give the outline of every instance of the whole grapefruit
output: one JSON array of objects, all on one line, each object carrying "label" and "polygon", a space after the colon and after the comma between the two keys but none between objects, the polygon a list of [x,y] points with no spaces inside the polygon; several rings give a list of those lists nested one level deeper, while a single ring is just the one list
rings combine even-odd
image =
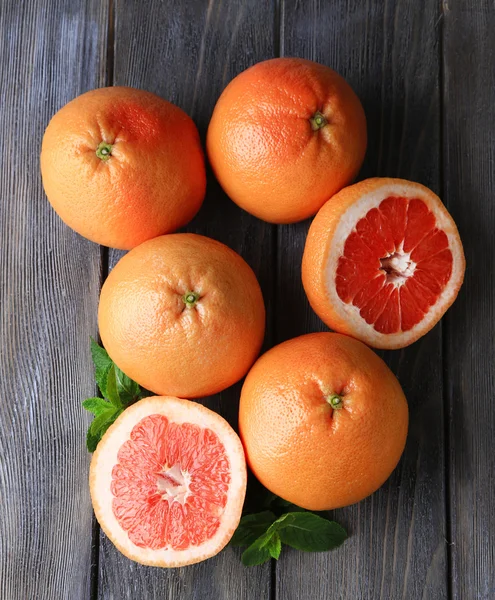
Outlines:
[{"label": "whole grapefruit", "polygon": [[408,426],[408,412],[407,403],[399,382],[383,361],[363,343],[350,337],[328,332],[303,335],[276,346],[260,357],[248,374],[242,389],[239,414],[240,433],[249,466],[264,486],[277,495],[308,510],[328,510],[358,502],[378,489],[392,473],[404,449]]},{"label": "whole grapefruit", "polygon": [[314,214],[333,194],[352,181],[358,172],[364,157],[367,143],[366,120],[360,101],[347,82],[332,69],[311,61],[295,58],[277,58],[256,64],[233,79],[221,95],[214,109],[207,135],[207,151],[215,175],[230,198],[242,208],[259,218],[273,223],[289,223],[302,220]]},{"label": "whole grapefruit", "polygon": [[264,337],[265,313],[263,298],[256,276],[241,256],[220,242],[196,234],[169,234],[143,243],[124,256],[110,273],[101,290],[98,317],[101,339],[110,357],[130,377],[146,388],[160,395],[175,395],[181,397],[200,397],[216,393],[232,385],[244,376],[258,355]]},{"label": "whole grapefruit", "polygon": [[103,245],[123,249],[130,249],[149,239],[173,231],[189,222],[199,209],[204,198],[206,182],[204,160],[197,129],[190,117],[176,106],[150,92],[126,87],[108,87],[94,90],[80,95],[62,108],[53,116],[44,134],[40,160],[44,188],[49,201],[64,222],[86,238]]}]

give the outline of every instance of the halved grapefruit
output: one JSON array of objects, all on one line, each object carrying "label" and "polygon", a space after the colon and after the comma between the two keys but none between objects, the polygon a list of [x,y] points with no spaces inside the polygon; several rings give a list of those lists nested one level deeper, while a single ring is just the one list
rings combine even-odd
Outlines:
[{"label": "halved grapefruit", "polygon": [[124,411],[104,435],[93,456],[90,469],[90,489],[95,514],[104,532],[120,551],[129,558],[146,565],[166,567],[177,567],[202,561],[218,553],[230,540],[240,520],[246,490],[246,468],[244,452],[239,437],[221,416],[197,403],[172,397],[151,397],[140,401]]},{"label": "halved grapefruit", "polygon": [[455,299],[464,278],[465,262],[462,245],[456,225],[440,199],[429,189],[417,183],[399,179],[373,178],[345,188],[330,199],[317,214],[309,230],[302,262],[302,277],[304,287],[312,308],[328,326],[338,332],[351,335],[377,348],[400,348],[409,345],[430,330],[439,320]]}]

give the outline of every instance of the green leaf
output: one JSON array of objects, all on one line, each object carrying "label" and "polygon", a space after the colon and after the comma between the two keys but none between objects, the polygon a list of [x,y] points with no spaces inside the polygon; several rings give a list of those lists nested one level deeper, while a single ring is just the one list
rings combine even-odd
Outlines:
[{"label": "green leaf", "polygon": [[107,424],[116,418],[118,411],[115,407],[111,406],[96,417],[94,419],[90,425],[89,429],[93,435],[99,434],[99,433],[103,434],[106,429]]},{"label": "green leaf", "polygon": [[278,560],[281,552],[282,547],[280,535],[278,533],[274,533],[271,537],[267,545],[270,554],[272,558]]},{"label": "green leaf", "polygon": [[292,512],[285,515],[275,522],[270,528],[278,532],[283,543],[302,551],[313,552],[325,551],[333,549],[341,545],[347,538],[347,534],[344,528],[334,521],[329,521],[310,512]]},{"label": "green leaf", "polygon": [[98,443],[108,428],[116,419],[121,413],[123,409],[118,409],[113,406],[111,406],[97,416],[96,416],[90,425],[87,435],[87,447],[90,452],[94,452]]},{"label": "green leaf", "polygon": [[92,397],[94,398],[89,398],[83,401],[82,406],[94,415],[97,416],[112,406],[104,399],[99,397]]},{"label": "green leaf", "polygon": [[89,398],[83,402],[83,407],[94,414],[95,418],[89,428],[87,435],[87,447],[89,451],[93,452],[104,433],[126,407],[140,399],[152,394],[145,390],[141,390],[140,386],[115,365],[104,348],[99,345],[91,337],[91,353],[95,369],[95,378],[104,398]]},{"label": "green leaf", "polygon": [[279,497],[273,493],[266,490],[266,496],[264,499],[262,503],[262,507],[265,508],[270,508],[275,501],[279,499]]},{"label": "green leaf", "polygon": [[247,515],[241,518],[240,522],[230,542],[230,545],[235,546],[248,546],[255,542],[257,538],[264,534],[272,523],[276,521],[276,515],[270,511],[263,511],[263,512]]},{"label": "green leaf", "polygon": [[273,497],[272,504],[273,506],[284,507],[292,506],[294,505],[290,502],[280,497],[276,496]]},{"label": "green leaf", "polygon": [[141,390],[139,385],[125,374],[121,369],[114,365],[118,393],[120,398],[121,404],[126,407],[137,401],[140,397]]},{"label": "green leaf", "polygon": [[110,369],[109,369],[106,381],[106,392],[105,396],[114,407],[121,409],[123,406],[120,397],[118,389],[117,377],[116,370],[117,368],[113,363]]},{"label": "green leaf", "polygon": [[95,368],[95,377],[98,385],[103,396],[106,396],[106,382],[109,371],[113,364],[113,363],[105,349],[95,342],[94,338],[91,338],[91,352],[92,358]]},{"label": "green leaf", "polygon": [[243,553],[241,557],[242,563],[246,566],[254,566],[259,565],[269,560],[272,556],[270,550],[272,546],[270,542],[273,534],[272,532],[266,532],[252,543]]},{"label": "green leaf", "polygon": [[155,393],[148,390],[144,388],[140,387],[140,389],[139,400],[145,398],[153,396],[157,395]]},{"label": "green leaf", "polygon": [[268,491],[267,495],[262,504],[263,507],[271,509],[279,514],[283,508],[283,512],[303,512],[306,510]]},{"label": "green leaf", "polygon": [[87,450],[92,453],[95,451],[98,444],[101,439],[102,438],[98,435],[94,435],[91,431],[92,430],[88,429],[86,437],[86,442]]},{"label": "green leaf", "polygon": [[283,500],[282,498],[279,498],[273,502],[273,507],[275,511],[279,507],[284,509],[284,513],[301,512],[307,512],[305,509],[287,501]]}]

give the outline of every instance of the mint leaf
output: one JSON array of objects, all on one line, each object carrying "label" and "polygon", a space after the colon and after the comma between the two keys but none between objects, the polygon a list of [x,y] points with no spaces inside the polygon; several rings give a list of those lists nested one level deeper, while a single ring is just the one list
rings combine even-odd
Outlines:
[{"label": "mint leaf", "polygon": [[119,393],[121,403],[126,407],[132,404],[139,399],[140,399],[141,389],[139,385],[125,374],[121,369],[114,365],[118,393]]},{"label": "mint leaf", "polygon": [[105,386],[106,390],[105,396],[113,406],[119,409],[123,407],[120,397],[117,380],[116,366],[112,364],[108,372]]},{"label": "mint leaf", "polygon": [[280,555],[282,546],[280,537],[278,533],[274,533],[271,537],[267,545],[269,552],[271,557],[277,560]]},{"label": "mint leaf", "polygon": [[95,378],[104,398],[93,397],[83,401],[83,407],[96,416],[89,428],[86,441],[87,447],[90,452],[94,451],[101,438],[108,428],[122,412],[127,407],[142,398],[152,395],[152,393],[140,388],[140,386],[115,365],[104,348],[98,344],[91,337],[91,353],[95,369]]},{"label": "mint leaf", "polygon": [[272,523],[276,521],[276,515],[270,511],[263,511],[263,512],[252,514],[242,517],[238,526],[233,536],[230,541],[230,545],[235,546],[248,546],[255,542],[257,538],[264,534]]},{"label": "mint leaf", "polygon": [[337,523],[330,520],[328,511],[322,511],[316,514],[293,504],[267,491],[266,497],[262,499],[261,506],[268,510],[243,516],[235,533],[230,542],[231,546],[248,546],[241,557],[243,564],[247,566],[262,564],[271,558],[278,559],[284,544],[303,551],[310,552],[325,551],[333,549],[341,545],[347,538],[347,532]]},{"label": "mint leaf", "polygon": [[89,428],[86,441],[88,450],[93,453],[97,445],[108,428],[116,419],[121,413],[123,409],[118,409],[110,405],[106,410],[102,411],[92,422]]},{"label": "mint leaf", "polygon": [[266,497],[262,504],[263,508],[267,508],[270,509],[278,514],[281,512],[303,512],[306,510],[270,492],[268,492]]},{"label": "mint leaf", "polygon": [[280,499],[278,496],[273,493],[266,490],[266,496],[263,501],[262,503],[262,507],[265,508],[271,508],[271,507],[276,500]]},{"label": "mint leaf", "polygon": [[96,341],[91,337],[91,354],[95,369],[95,377],[99,388],[103,396],[106,396],[106,382],[109,371],[113,363],[105,349],[95,342]]},{"label": "mint leaf", "polygon": [[92,397],[94,398],[89,398],[83,401],[82,406],[94,415],[97,416],[107,409],[111,406],[107,401],[102,398],[98,397]]},{"label": "mint leaf", "polygon": [[269,560],[272,556],[270,549],[274,546],[270,543],[273,533],[268,531],[257,539],[245,550],[241,556],[242,563],[246,566],[254,566],[259,565]]},{"label": "mint leaf", "polygon": [[98,444],[101,439],[101,437],[102,436],[93,434],[89,428],[86,437],[86,446],[88,451],[92,453],[95,451]]},{"label": "mint leaf", "polygon": [[102,435],[106,429],[110,422],[111,421],[115,420],[119,413],[118,409],[112,406],[111,406],[101,413],[94,419],[90,425],[89,429],[93,435],[101,434]]},{"label": "mint leaf", "polygon": [[339,524],[333,521],[329,521],[309,512],[294,512],[285,514],[270,527],[279,533],[281,541],[285,544],[302,551],[313,552],[325,551],[333,549],[341,545],[347,538],[347,533]]}]

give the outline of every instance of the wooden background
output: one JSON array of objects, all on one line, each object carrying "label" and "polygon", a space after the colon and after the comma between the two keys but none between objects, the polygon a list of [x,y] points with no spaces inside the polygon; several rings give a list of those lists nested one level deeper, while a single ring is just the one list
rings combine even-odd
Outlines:
[{"label": "wooden background", "polygon": [[[495,434],[495,267],[495,5],[493,0],[28,0],[0,0],[0,600],[62,599],[333,600],[390,599],[395,600],[494,599],[495,463],[493,445]],[[39,153],[42,134],[52,114],[73,97],[89,89],[107,85],[129,85],[150,90],[179,105],[195,119],[203,138],[217,97],[232,77],[255,62],[275,56],[301,56],[327,64],[346,76],[362,100],[368,117],[369,149],[359,178],[380,174],[418,180],[441,195],[458,224],[466,248],[467,276],[458,300],[441,324],[410,348],[383,354],[401,381],[410,403],[411,423],[406,452],[394,474],[381,490],[359,504],[334,512],[352,537],[334,553],[308,554],[285,550],[279,562],[253,568],[242,567],[239,550],[230,548],[203,564],[167,571],[135,565],[118,553],[94,524],[87,484],[89,457],[85,449],[85,434],[90,418],[79,402],[95,392],[88,337],[97,335],[96,316],[100,284],[120,254],[91,244],[64,226],[51,209],[43,193],[39,173]],[[210,175],[205,205],[188,229],[223,241],[246,257],[260,279],[268,309],[268,345],[324,326],[309,308],[300,283],[300,263],[308,222],[278,227],[259,222],[230,202]],[[206,402],[235,424],[239,385]]]}]

